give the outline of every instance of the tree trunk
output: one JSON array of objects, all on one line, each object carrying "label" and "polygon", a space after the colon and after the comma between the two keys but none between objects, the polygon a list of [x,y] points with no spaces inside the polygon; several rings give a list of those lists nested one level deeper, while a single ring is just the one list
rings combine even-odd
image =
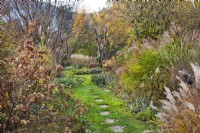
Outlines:
[{"label": "tree trunk", "polygon": [[96,38],[98,49],[97,53],[98,52],[97,56],[98,54],[98,62],[100,67],[103,67],[104,51],[105,53],[106,43],[106,38],[107,40],[106,35],[107,32],[106,28],[104,28],[103,33],[103,37],[100,36],[96,28],[95,29]]}]

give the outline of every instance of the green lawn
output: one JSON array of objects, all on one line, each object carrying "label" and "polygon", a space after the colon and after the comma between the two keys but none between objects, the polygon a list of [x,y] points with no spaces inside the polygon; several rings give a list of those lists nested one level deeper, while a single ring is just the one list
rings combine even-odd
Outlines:
[{"label": "green lawn", "polygon": [[[120,99],[108,92],[103,89],[98,87],[93,83],[91,81],[91,75],[83,75],[86,79],[86,80],[83,84],[78,87],[73,89],[74,91],[74,98],[79,100],[83,102],[86,107],[88,111],[85,115],[86,120],[88,121],[91,126],[90,127],[90,131],[93,133],[112,133],[111,129],[110,131],[110,126],[125,126],[125,133],[141,133],[146,129],[148,129],[148,126],[144,123],[139,121],[134,118],[134,113],[133,115],[127,107],[126,107],[124,102]],[[111,118],[116,120],[114,123],[110,124],[105,124],[104,122],[105,118]],[[109,115],[103,116],[99,114],[102,111],[109,111],[110,113]],[[110,106],[104,109],[100,108],[99,107],[100,103],[101,104],[106,104]],[[104,100],[101,102],[96,102],[95,99],[98,99],[96,98],[100,98]]]}]

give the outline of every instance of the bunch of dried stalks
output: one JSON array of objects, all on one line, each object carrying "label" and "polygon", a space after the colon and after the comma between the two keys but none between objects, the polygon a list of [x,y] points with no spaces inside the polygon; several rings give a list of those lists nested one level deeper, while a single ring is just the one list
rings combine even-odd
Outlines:
[{"label": "bunch of dried stalks", "polygon": [[162,107],[162,111],[160,111],[157,115],[163,123],[160,128],[160,132],[167,133],[199,133],[200,131],[200,69],[198,66],[191,63],[191,66],[194,72],[194,84],[190,85],[182,81],[181,78],[177,77],[180,81],[180,87],[178,91],[175,91],[171,92],[169,88],[165,87],[165,92],[167,100],[160,100],[163,106]]}]

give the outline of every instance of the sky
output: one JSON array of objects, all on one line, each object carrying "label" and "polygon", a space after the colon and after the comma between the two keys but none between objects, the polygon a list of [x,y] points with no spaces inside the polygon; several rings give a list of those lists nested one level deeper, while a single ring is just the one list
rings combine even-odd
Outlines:
[{"label": "sky", "polygon": [[[74,2],[79,5],[78,8],[78,9],[80,12],[83,8],[87,13],[96,12],[97,12],[105,7],[107,7],[107,0],[57,0],[57,1],[62,3],[62,4],[66,2],[67,1]],[[53,2],[56,0],[50,0]]]},{"label": "sky", "polygon": [[81,0],[81,2],[79,8],[80,9],[84,8],[86,12],[92,13],[90,12],[96,12],[100,10],[105,7],[106,7],[107,0]]}]

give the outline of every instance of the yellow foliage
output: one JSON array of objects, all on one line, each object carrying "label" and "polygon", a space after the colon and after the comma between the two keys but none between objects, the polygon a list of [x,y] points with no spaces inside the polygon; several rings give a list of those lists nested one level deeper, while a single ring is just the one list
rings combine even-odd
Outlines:
[{"label": "yellow foliage", "polygon": [[8,92],[6,92],[5,95],[6,99],[10,98],[9,97]]},{"label": "yellow foliage", "polygon": [[20,124],[26,126],[28,123],[28,121],[24,119],[23,118],[20,122]]},{"label": "yellow foliage", "polygon": [[73,30],[76,36],[80,36],[78,35],[82,34],[83,31],[85,27],[87,20],[89,20],[89,19],[86,13],[82,12],[83,13],[77,13],[74,19],[74,23]]}]

